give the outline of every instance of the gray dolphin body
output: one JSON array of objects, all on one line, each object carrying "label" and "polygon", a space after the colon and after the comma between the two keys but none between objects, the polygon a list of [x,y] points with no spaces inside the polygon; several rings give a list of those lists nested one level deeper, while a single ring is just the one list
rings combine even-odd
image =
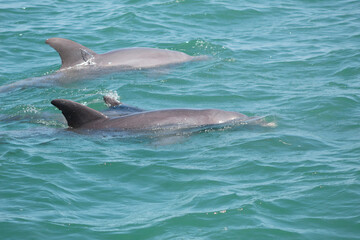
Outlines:
[{"label": "gray dolphin body", "polygon": [[164,130],[168,129],[175,130],[188,129],[200,127],[223,125],[229,123],[244,123],[251,118],[243,114],[235,112],[212,109],[195,110],[193,109],[176,109],[140,112],[126,115],[115,118],[110,118],[102,113],[81,104],[69,100],[61,99],[56,99],[50,102],[60,110],[61,110],[67,121],[69,127],[76,129],[108,130],[115,131],[131,131]]},{"label": "gray dolphin body", "polygon": [[207,56],[191,56],[182,52],[163,49],[149,48],[126,48],[113,51],[102,54],[98,54],[86,47],[80,44],[70,40],[61,38],[51,38],[45,41],[57,51],[60,56],[62,63],[61,68],[53,74],[21,80],[17,82],[0,87],[0,92],[4,92],[16,88],[28,86],[42,86],[50,84],[57,84],[71,82],[88,78],[93,78],[99,75],[120,71],[148,69],[172,65],[179,64],[191,61],[204,60],[208,58]]},{"label": "gray dolphin body", "polygon": [[45,41],[58,52],[61,58],[62,62],[61,70],[71,68],[75,66],[94,66],[96,67],[113,69],[113,68],[130,70],[135,69],[144,69],[176,64],[197,60],[204,58],[203,56],[194,57],[181,52],[169,50],[152,48],[131,48],[121,49],[102,54],[98,54],[90,49],[70,40],[61,38],[52,38]]}]

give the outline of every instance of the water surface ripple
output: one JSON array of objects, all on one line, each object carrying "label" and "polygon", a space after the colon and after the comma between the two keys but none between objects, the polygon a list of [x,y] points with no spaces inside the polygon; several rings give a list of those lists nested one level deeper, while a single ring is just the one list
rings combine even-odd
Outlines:
[{"label": "water surface ripple", "polygon": [[[138,0],[80,1],[67,0],[25,1],[0,1],[0,86],[20,80],[54,73],[61,65],[59,55],[44,42],[47,38],[60,37],[72,39],[100,53],[127,47],[154,47],[182,51],[191,55],[210,55],[211,60],[157,70],[114,74],[63,86],[26,87],[0,94],[0,239],[360,239],[360,136],[360,2],[351,0],[337,1],[280,0],[263,3],[251,1],[201,1],[179,0],[151,1]],[[193,135],[143,138],[110,134],[80,134],[65,130],[59,112],[49,102],[56,98],[65,98],[80,102],[98,110],[107,109],[101,100],[104,93],[119,97],[124,103],[150,110],[170,108],[215,108],[240,112],[252,116],[263,116],[277,123],[277,128],[245,127],[200,132]]]}]

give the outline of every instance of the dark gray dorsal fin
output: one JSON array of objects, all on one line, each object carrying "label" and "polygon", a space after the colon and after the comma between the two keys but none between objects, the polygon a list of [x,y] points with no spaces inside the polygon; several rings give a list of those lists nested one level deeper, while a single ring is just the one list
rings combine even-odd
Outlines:
[{"label": "dark gray dorsal fin", "polygon": [[62,61],[62,65],[60,69],[64,69],[67,68],[86,62],[90,59],[94,57],[96,53],[90,49],[85,47],[82,45],[70,40],[61,38],[51,38],[45,41],[48,44],[52,47],[58,52],[60,56]]},{"label": "dark gray dorsal fin", "polygon": [[108,96],[104,96],[103,98],[106,104],[110,107],[115,107],[120,105],[121,103],[121,102],[112,97]]},{"label": "dark gray dorsal fin", "polygon": [[103,114],[93,109],[83,105],[79,103],[68,100],[62,99],[56,99],[51,101],[51,105],[52,104],[62,111],[63,114],[67,121],[69,127],[75,128],[79,128],[83,125],[90,122],[102,119],[106,119],[108,117]]}]

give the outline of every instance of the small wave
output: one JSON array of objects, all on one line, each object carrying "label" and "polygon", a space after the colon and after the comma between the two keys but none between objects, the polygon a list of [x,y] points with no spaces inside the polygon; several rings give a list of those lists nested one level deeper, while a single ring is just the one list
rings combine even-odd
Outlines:
[{"label": "small wave", "polygon": [[355,78],[359,76],[360,76],[360,67],[358,67],[346,66],[339,70],[334,73],[333,76],[337,76],[344,77],[348,78],[349,77]]},{"label": "small wave", "polygon": [[175,45],[174,49],[172,50],[176,50],[186,52],[190,54],[191,55],[205,55],[216,56],[225,52],[230,51],[230,50],[223,46],[206,41],[202,39],[193,39],[180,44]]}]

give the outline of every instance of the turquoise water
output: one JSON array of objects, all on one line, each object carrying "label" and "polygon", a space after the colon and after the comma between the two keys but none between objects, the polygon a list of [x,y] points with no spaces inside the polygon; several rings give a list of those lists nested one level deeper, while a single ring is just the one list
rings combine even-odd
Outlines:
[{"label": "turquoise water", "polygon": [[[0,1],[0,85],[55,72],[61,64],[58,54],[44,42],[47,38],[60,37],[74,40],[100,53],[124,47],[154,47],[182,51],[192,55],[208,55],[212,57],[209,61],[190,63],[168,69],[114,74],[67,85],[17,89],[0,94],[0,239],[360,239],[360,5],[360,1],[288,1],[282,0],[259,3],[252,1],[149,1],[139,0],[119,1]],[[98,110],[106,110],[101,98],[105,93],[120,98],[124,103],[146,109],[187,108],[216,108],[240,112],[252,116],[267,116],[267,120],[277,122],[277,128],[247,127],[206,131],[179,138],[146,138],[108,134],[79,134],[65,130],[66,125],[52,118],[61,114],[49,102],[56,98],[64,98],[80,102]]]}]

